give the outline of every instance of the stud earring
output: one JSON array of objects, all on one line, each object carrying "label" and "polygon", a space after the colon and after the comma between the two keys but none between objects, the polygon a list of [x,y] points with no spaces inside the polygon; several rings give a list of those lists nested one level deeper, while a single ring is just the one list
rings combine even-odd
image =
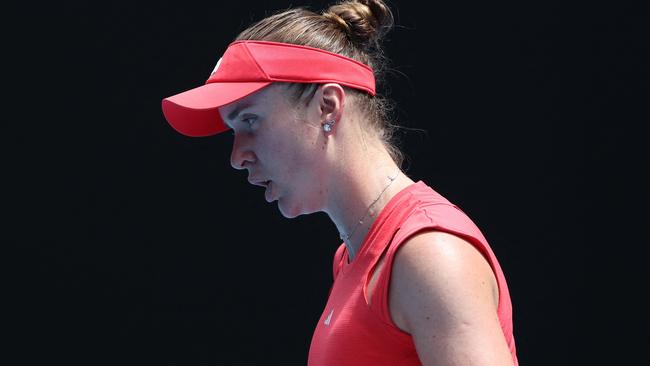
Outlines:
[{"label": "stud earring", "polygon": [[322,125],[324,131],[329,133],[330,132],[332,131],[332,126],[334,125],[335,121],[336,120],[332,120]]}]

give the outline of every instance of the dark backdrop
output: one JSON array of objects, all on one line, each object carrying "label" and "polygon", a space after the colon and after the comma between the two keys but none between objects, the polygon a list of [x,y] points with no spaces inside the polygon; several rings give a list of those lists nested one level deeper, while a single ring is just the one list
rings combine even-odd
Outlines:
[{"label": "dark backdrop", "polygon": [[[166,124],[159,106],[162,98],[202,84],[229,42],[251,22],[292,4],[286,1],[242,2],[79,3],[59,2],[44,6],[32,4],[5,15],[10,25],[5,32],[6,80],[18,81],[7,104],[5,143],[8,253],[5,301],[13,306],[7,314],[12,365],[56,360],[81,364],[249,365],[266,364],[305,365],[312,330],[322,310],[331,281],[331,258],[339,242],[337,232],[324,213],[288,220],[279,215],[276,205],[264,202],[262,189],[246,185],[246,174],[229,167],[230,134],[192,140],[175,132]],[[400,134],[409,177],[427,182],[470,215],[487,236],[508,278],[514,306],[515,333],[521,365],[586,364],[633,358],[642,344],[636,332],[645,325],[628,307],[647,286],[626,293],[621,285],[645,272],[629,263],[647,240],[629,233],[629,227],[643,224],[631,216],[631,187],[647,166],[642,144],[631,144],[629,126],[647,123],[648,57],[648,18],[634,9],[593,8],[571,9],[546,4],[512,7],[427,4],[415,1],[393,2],[397,25],[384,44],[392,62],[386,92],[396,103],[396,120],[405,128]],[[634,271],[622,281],[618,274],[631,267]],[[316,10],[327,3],[312,1]]]}]

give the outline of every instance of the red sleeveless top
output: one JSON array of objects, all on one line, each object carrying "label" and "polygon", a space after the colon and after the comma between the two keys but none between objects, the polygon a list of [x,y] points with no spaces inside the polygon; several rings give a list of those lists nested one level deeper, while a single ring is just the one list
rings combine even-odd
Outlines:
[{"label": "red sleeveless top", "polygon": [[[396,251],[411,235],[423,230],[435,230],[448,232],[461,237],[471,243],[484,255],[494,272],[499,289],[498,318],[515,364],[518,365],[513,333],[511,300],[505,278],[496,257],[478,228],[462,211],[420,180],[396,194],[382,210],[371,227],[356,257],[349,264],[346,247],[342,243],[336,252],[333,265],[334,279],[327,304],[313,334],[308,359],[308,366],[360,366],[367,365],[380,366],[421,365],[411,335],[398,328],[392,321],[388,305],[388,294],[390,275]],[[371,270],[385,252],[385,260],[374,289],[369,306],[366,296],[366,287],[370,279]]]}]

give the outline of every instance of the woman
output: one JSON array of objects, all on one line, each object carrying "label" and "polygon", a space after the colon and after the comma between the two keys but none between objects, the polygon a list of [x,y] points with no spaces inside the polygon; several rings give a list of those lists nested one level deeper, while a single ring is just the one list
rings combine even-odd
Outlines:
[{"label": "woman", "polygon": [[382,75],[381,37],[393,26],[393,16],[383,1],[343,1],[319,14],[303,9],[293,9],[270,16],[242,32],[224,53],[205,85],[164,99],[162,109],[171,126],[187,136],[208,136],[230,129],[235,133],[230,163],[236,169],[247,169],[249,183],[265,187],[266,201],[277,201],[280,212],[287,218],[322,211],[330,217],[344,240],[334,256],[334,283],[326,306],[313,334],[308,365],[517,365],[513,334],[511,303],[503,272],[483,235],[464,213],[421,181],[414,182],[400,170],[401,155],[391,142],[391,126],[386,116],[386,102],[376,94],[376,78]]}]

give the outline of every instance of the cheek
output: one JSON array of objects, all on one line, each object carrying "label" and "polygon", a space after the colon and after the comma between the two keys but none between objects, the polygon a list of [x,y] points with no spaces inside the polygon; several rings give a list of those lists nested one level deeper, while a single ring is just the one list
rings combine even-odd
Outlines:
[{"label": "cheek", "polygon": [[307,132],[304,128],[294,130],[294,133],[285,134],[273,142],[275,152],[282,157],[283,163],[289,171],[300,170],[307,168],[318,161],[317,143],[313,132],[313,128],[307,128]]},{"label": "cheek", "polygon": [[323,164],[320,154],[324,153],[319,145],[323,143],[319,136],[320,130],[304,121],[296,119],[290,119],[290,116],[284,116],[287,123],[278,123],[278,128],[272,130],[264,131],[266,136],[264,147],[267,157],[272,159],[273,169],[282,176],[285,184],[292,185],[294,189],[302,191],[302,187],[296,186],[294,184],[314,185],[315,168]]},{"label": "cheek", "polygon": [[322,163],[319,153],[320,152],[316,145],[315,141],[305,138],[301,139],[296,139],[293,144],[294,150],[290,153],[290,157],[288,162],[291,166],[287,167],[296,173],[302,175],[305,179],[316,174],[319,167]]}]

